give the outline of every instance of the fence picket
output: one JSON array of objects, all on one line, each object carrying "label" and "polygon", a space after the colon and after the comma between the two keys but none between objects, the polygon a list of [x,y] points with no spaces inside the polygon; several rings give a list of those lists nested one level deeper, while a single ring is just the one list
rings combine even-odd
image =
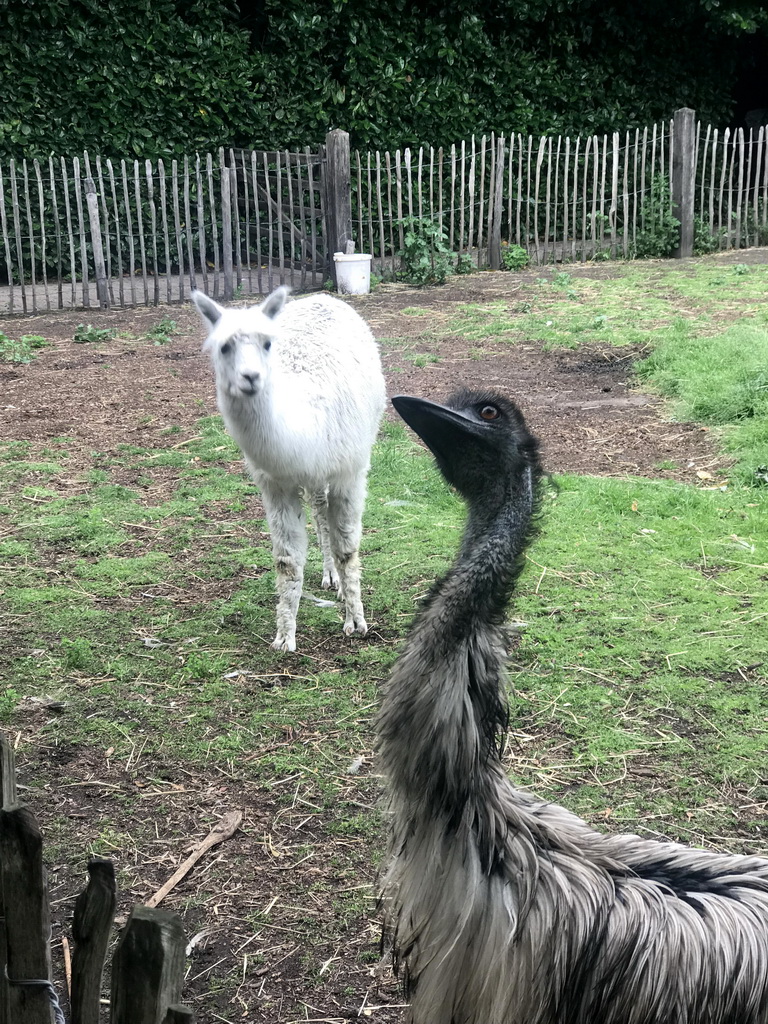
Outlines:
[{"label": "fence picket", "polygon": [[213,294],[216,299],[220,298],[220,275],[221,271],[217,216],[217,206],[214,182],[213,155],[209,152],[206,156],[206,178],[208,197],[208,209],[210,220],[212,253],[213,259]]},{"label": "fence picket", "polygon": [[450,205],[450,222],[449,245],[450,249],[454,251],[454,226],[455,222],[456,162],[456,146],[452,143],[451,150],[451,182]]},{"label": "fence picket", "polygon": [[102,233],[102,241],[106,249],[106,281],[110,305],[114,304],[113,276],[112,271],[111,229],[101,157],[97,155],[95,160],[98,183],[98,196],[103,228]]},{"label": "fence picket", "polygon": [[135,906],[115,950],[112,969],[111,1024],[136,1024],[140,1021],[159,1022],[164,1020],[168,1007],[180,1001],[184,959],[184,934],[180,918],[161,909]]},{"label": "fence picket", "polygon": [[14,313],[14,282],[13,267],[7,221],[2,166],[0,164],[0,230],[2,234],[6,265],[6,270],[9,282],[9,313]]},{"label": "fence picket", "polygon": [[0,865],[7,946],[8,1007],[10,1021],[28,1024],[53,1024],[53,1014],[48,990],[40,985],[28,986],[19,982],[35,979],[51,980],[49,935],[50,923],[46,878],[42,855],[42,836],[30,809],[18,804],[12,804],[0,811]]},{"label": "fence picket", "polygon": [[88,887],[77,897],[72,924],[72,931],[75,947],[72,962],[71,991],[71,1024],[99,1024],[101,985],[104,963],[117,904],[115,875],[112,861],[95,857],[89,861],[87,868],[89,877]]},{"label": "fence picket", "polygon": [[[173,158],[171,166],[171,178],[172,208],[174,224],[174,232],[178,265],[179,285],[179,300],[183,302],[185,297],[184,284],[185,271],[180,212],[178,166],[178,161]],[[170,276],[170,264],[169,264],[168,272]],[[187,231],[189,230],[187,221]]]},{"label": "fence picket", "polygon": [[24,186],[24,204],[26,216],[29,244],[31,292],[32,312],[37,313],[37,294],[35,240],[31,207],[30,188],[27,160],[23,159],[22,163]]},{"label": "fence picket", "polygon": [[27,300],[22,246],[21,223],[15,162],[12,158],[9,163],[10,169],[9,173],[11,188],[11,198],[14,232],[16,244],[17,266],[17,271],[19,278],[23,312],[27,314]]},{"label": "fence picket", "polygon": [[133,233],[133,223],[131,215],[127,169],[125,160],[121,160],[121,167],[123,190],[123,195],[127,229],[128,235],[129,257],[129,274],[131,297],[132,304],[136,304],[135,285],[135,247]]},{"label": "fence picket", "polygon": [[469,209],[467,239],[467,253],[471,250],[473,244],[474,234],[475,204],[476,170],[476,156],[477,158],[475,136],[471,135],[471,145],[468,184],[468,199]]},{"label": "fence picket", "polygon": [[230,158],[228,168],[223,172],[229,174],[230,190],[231,212],[234,222],[234,247],[235,269],[235,281],[238,289],[242,286],[243,276],[242,251],[242,241],[239,211],[239,199],[237,165],[234,150],[230,148],[229,153]]}]

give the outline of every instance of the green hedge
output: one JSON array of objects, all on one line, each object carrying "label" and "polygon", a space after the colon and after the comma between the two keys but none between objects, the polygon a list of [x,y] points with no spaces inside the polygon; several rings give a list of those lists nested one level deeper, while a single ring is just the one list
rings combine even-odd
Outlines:
[{"label": "green hedge", "polygon": [[461,0],[388,0],[240,0],[163,0],[8,0],[0,6],[0,59],[5,84],[0,120],[0,158],[74,153],[86,149],[108,155],[162,156],[229,145],[274,148],[317,144],[332,126],[348,129],[354,146],[382,148],[428,143],[439,145],[489,130],[541,133],[601,132],[640,126],[670,115],[677,106],[694,106],[702,119],[726,120],[741,51],[739,38],[767,28],[768,10],[744,0],[644,0],[643,4],[611,5],[599,0]]}]

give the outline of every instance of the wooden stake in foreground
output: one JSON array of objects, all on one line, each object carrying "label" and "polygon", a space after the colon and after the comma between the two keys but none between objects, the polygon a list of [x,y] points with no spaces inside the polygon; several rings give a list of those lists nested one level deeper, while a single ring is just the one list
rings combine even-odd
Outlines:
[{"label": "wooden stake in foreground", "polygon": [[212,848],[232,837],[242,822],[242,811],[234,810],[226,813],[210,833],[193,851],[168,880],[151,898],[146,901],[146,906],[152,908],[157,907],[160,903],[176,886],[183,879],[202,856]]}]

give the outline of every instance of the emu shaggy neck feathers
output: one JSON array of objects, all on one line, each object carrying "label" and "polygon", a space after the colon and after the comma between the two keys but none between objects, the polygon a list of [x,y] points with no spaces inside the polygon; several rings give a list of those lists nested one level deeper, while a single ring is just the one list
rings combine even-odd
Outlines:
[{"label": "emu shaggy neck feathers", "polygon": [[[450,446],[425,435],[443,470],[470,502],[469,522],[456,563],[426,599],[385,690],[377,723],[379,755],[388,780],[391,825],[389,849],[382,876],[384,935],[411,1001],[412,1024],[768,1024],[768,859],[717,854],[628,835],[603,835],[562,807],[542,802],[514,786],[504,774],[499,753],[507,716],[503,682],[505,647],[501,625],[529,532],[538,465],[525,460],[519,472],[490,474],[485,492],[458,466],[450,464]],[[447,404],[467,420],[467,431],[485,440],[473,417],[483,407],[471,396]]]}]

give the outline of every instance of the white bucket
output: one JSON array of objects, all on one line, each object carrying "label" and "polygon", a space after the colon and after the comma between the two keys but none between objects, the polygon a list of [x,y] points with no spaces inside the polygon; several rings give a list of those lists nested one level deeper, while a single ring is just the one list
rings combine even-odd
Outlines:
[{"label": "white bucket", "polygon": [[337,285],[337,291],[341,294],[368,294],[370,290],[370,274],[372,255],[359,253],[351,254],[345,254],[337,251],[333,257],[335,266]]}]

